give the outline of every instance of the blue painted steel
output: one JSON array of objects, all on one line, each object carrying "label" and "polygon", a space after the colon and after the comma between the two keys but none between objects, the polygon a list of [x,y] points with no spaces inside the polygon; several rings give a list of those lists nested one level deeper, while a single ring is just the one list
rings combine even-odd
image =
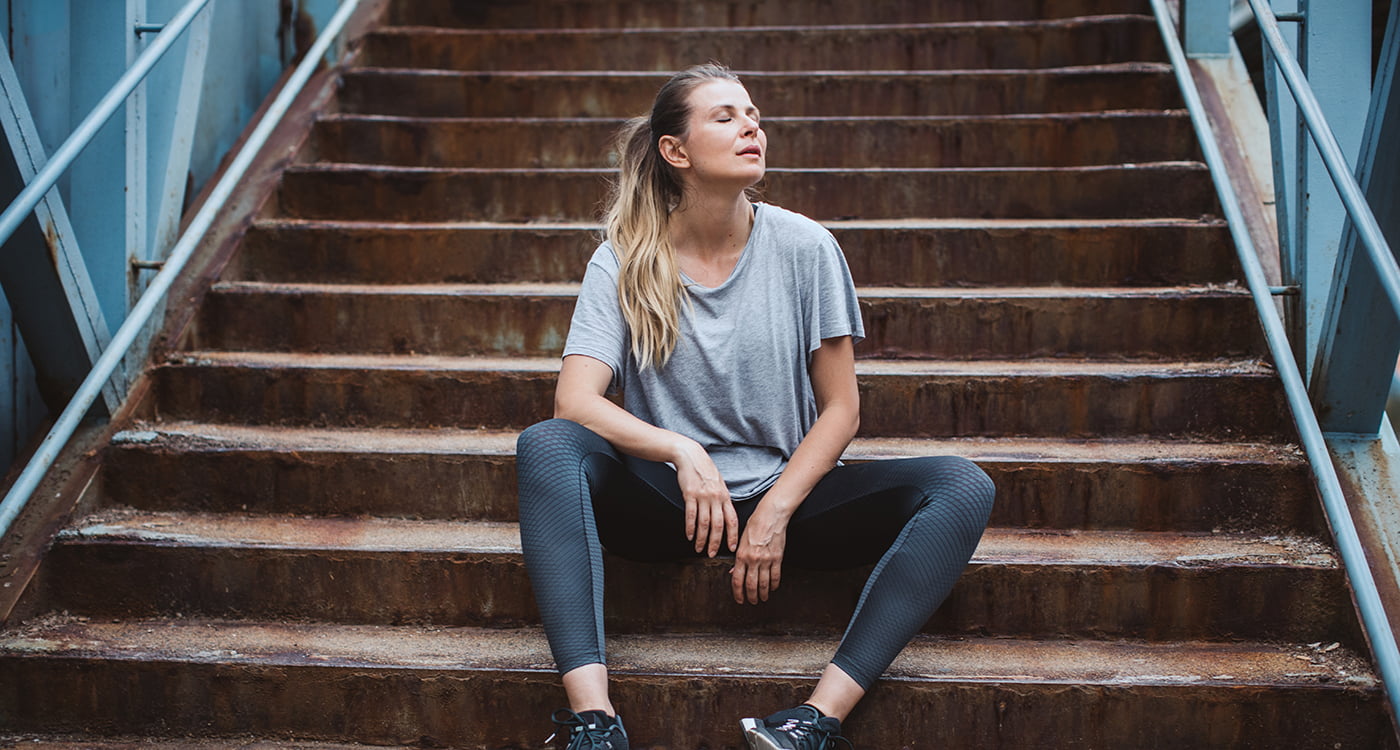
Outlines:
[{"label": "blue painted steel", "polygon": [[[1301,8],[1306,16],[1298,47],[1300,66],[1312,80],[1326,83],[1313,90],[1321,114],[1325,114],[1345,162],[1356,163],[1370,102],[1372,0],[1301,0]],[[1337,194],[1328,184],[1328,168],[1317,150],[1309,146],[1309,138],[1300,133],[1298,141],[1298,179],[1302,206],[1296,216],[1303,286],[1302,315],[1305,340],[1304,374],[1310,375],[1310,363],[1315,361],[1341,237],[1347,212]]]},{"label": "blue painted steel", "polygon": [[72,400],[59,416],[31,459],[0,503],[0,539],[5,536],[101,391],[104,384],[121,363],[128,349],[143,333],[154,312],[163,305],[165,296],[264,144],[307,81],[322,63],[322,58],[359,4],[359,0],[344,0],[303,61],[299,64],[217,183],[176,244],[164,266],[114,335],[111,344],[98,360]]},{"label": "blue painted steel", "polygon": [[1258,16],[1262,37],[1275,51],[1275,61],[1296,101],[1309,131],[1321,154],[1321,158],[1346,210],[1353,220],[1368,255],[1376,266],[1378,278],[1392,307],[1400,312],[1400,270],[1355,178],[1314,94],[1297,62],[1285,54],[1278,54],[1285,47],[1277,26],[1263,0],[1248,0]]},{"label": "blue painted steel", "polygon": [[[7,241],[0,256],[0,284],[4,287],[16,324],[24,334],[39,375],[38,386],[47,404],[57,412],[75,391],[109,339],[109,331],[74,237],[73,230],[57,191],[48,192]],[[9,147],[0,159],[0,190],[19,192],[44,163],[45,155],[5,46],[0,42],[0,124]],[[120,400],[114,388],[104,392],[104,409],[113,410]]]},{"label": "blue painted steel", "polygon": [[159,35],[155,43],[140,56],[138,63],[128,70],[50,159],[44,167],[0,216],[0,243],[6,242],[53,185],[59,176],[91,141],[95,134],[111,117],[154,64],[169,48],[178,34],[188,27],[193,18],[210,0],[191,0],[170,25],[170,32]]},{"label": "blue painted steel", "polygon": [[[176,240],[186,194],[186,189],[208,55],[210,25],[218,4],[211,0],[210,12],[202,13],[192,25],[186,43],[184,62],[177,90],[173,97],[162,97],[179,103],[174,113],[163,113],[169,117],[151,116],[151,132],[164,143],[151,143],[151,152],[164,152],[164,169],[147,204],[158,206],[151,239],[141,260],[161,259]],[[154,88],[158,81],[153,74],[147,85]]]},{"label": "blue painted steel", "polygon": [[[1164,1],[1151,0],[1163,37],[1221,203],[1257,311],[1281,379],[1330,524],[1361,615],[1394,716],[1400,716],[1400,654],[1344,496],[1326,444],[1307,395],[1303,379],[1290,354],[1290,344],[1268,289],[1267,281],[1218,146]],[[1262,0],[1249,0],[1262,28],[1269,26],[1273,32],[1270,42],[1280,51],[1285,51],[1272,15]]]},{"label": "blue painted steel", "polygon": [[1231,52],[1231,0],[1181,0],[1183,46],[1188,57],[1227,57]]},{"label": "blue painted steel", "polygon": [[[1377,436],[1400,353],[1400,319],[1377,282],[1378,272],[1363,248],[1356,224],[1349,220],[1345,228],[1310,387],[1325,432]],[[1400,91],[1396,85],[1396,70],[1400,54],[1400,5],[1392,8],[1381,55],[1357,171],[1357,179],[1393,252],[1400,237]]]},{"label": "blue painted steel", "polygon": [[[1279,243],[1281,279],[1285,285],[1300,285],[1303,278],[1300,245],[1297,238],[1298,210],[1297,159],[1299,134],[1303,127],[1293,99],[1285,94],[1286,87],[1270,46],[1263,43],[1262,48],[1264,66],[1262,71],[1266,92],[1266,114],[1269,125],[1275,195],[1275,209]],[[1284,301],[1286,323],[1293,346],[1295,361],[1301,369],[1305,364],[1306,342],[1302,312],[1302,298],[1299,294]],[[1291,27],[1280,32],[1290,50],[1297,50],[1298,29]],[[1274,10],[1296,11],[1299,0],[1272,0]]]}]

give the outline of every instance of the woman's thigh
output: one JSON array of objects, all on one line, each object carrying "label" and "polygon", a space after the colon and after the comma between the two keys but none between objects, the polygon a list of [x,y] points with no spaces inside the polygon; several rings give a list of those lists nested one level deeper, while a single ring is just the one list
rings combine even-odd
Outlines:
[{"label": "woman's thigh", "polygon": [[890,459],[835,467],[816,485],[789,524],[786,560],[795,566],[818,569],[843,569],[877,562],[941,482],[957,481],[964,459],[949,457],[919,457],[904,459]]}]

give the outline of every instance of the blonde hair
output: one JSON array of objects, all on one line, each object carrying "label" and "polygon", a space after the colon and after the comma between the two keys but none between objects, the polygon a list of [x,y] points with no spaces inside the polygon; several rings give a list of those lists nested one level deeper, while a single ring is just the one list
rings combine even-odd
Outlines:
[{"label": "blonde hair", "polygon": [[679,343],[681,306],[687,295],[675,253],[668,236],[669,215],[682,199],[683,185],[676,170],[660,154],[658,140],[663,136],[685,137],[690,114],[689,95],[697,86],[711,80],[739,80],[726,66],[712,63],[685,69],[668,80],[657,93],[650,115],[629,120],[617,134],[615,143],[619,156],[619,176],[614,184],[605,221],[605,236],[619,256],[618,300],[629,329],[631,350],[641,369],[664,366]]}]

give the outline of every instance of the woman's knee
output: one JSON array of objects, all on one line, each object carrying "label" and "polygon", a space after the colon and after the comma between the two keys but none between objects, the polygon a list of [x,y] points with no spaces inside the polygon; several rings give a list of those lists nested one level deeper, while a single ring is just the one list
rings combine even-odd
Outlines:
[{"label": "woman's knee", "polygon": [[926,482],[924,489],[927,497],[938,497],[966,504],[967,510],[988,518],[997,492],[995,485],[987,473],[975,462],[961,456],[942,456],[926,459],[929,465],[925,474]]},{"label": "woman's knee", "polygon": [[580,445],[592,439],[599,439],[596,434],[579,424],[568,420],[554,418],[534,424],[522,431],[517,438],[516,451],[517,459],[523,456],[528,459],[544,451],[555,450],[572,445]]}]

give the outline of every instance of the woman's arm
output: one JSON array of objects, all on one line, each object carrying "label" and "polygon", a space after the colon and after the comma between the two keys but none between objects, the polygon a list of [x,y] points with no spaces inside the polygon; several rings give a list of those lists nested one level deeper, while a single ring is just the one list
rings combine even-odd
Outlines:
[{"label": "woman's arm", "polygon": [[736,603],[767,601],[770,591],[778,589],[787,523],[818,481],[833,467],[856,433],[859,423],[859,396],[854,367],[854,345],[850,336],[825,339],[812,357],[811,378],[819,416],[812,428],[800,443],[780,477],[763,497],[747,525],[737,553],[731,581]]},{"label": "woman's arm", "polygon": [[675,466],[685,503],[685,531],[687,539],[694,541],[697,553],[705,549],[712,558],[727,536],[730,552],[738,546],[738,520],[724,480],[709,455],[699,443],[683,435],[654,426],[629,413],[604,396],[612,377],[612,369],[602,361],[583,355],[571,355],[564,358],[556,389],[554,417],[576,422],[602,437],[621,452],[647,460],[671,463]]}]

